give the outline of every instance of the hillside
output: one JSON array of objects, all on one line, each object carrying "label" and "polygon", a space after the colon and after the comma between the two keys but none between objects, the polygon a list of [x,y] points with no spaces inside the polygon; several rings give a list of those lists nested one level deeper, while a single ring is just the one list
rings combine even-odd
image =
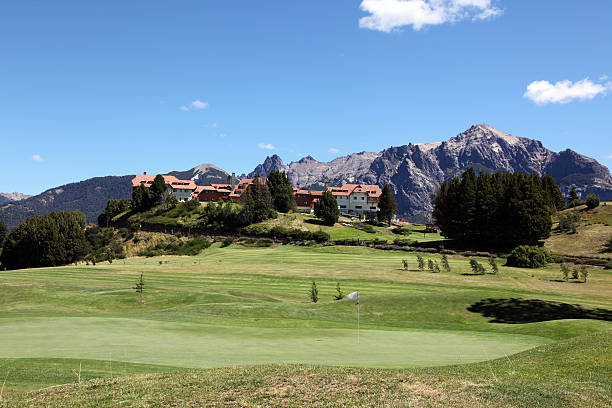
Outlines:
[{"label": "hillside", "polygon": [[[607,250],[604,245],[608,240],[612,238],[612,202],[605,202],[596,208],[589,211],[584,205],[572,209],[568,209],[561,212],[554,218],[556,222],[553,226],[552,236],[545,241],[546,247],[553,253],[577,256],[605,257],[612,260],[612,252]],[[567,232],[563,233],[558,230],[558,218],[569,214],[577,214],[580,218],[577,224],[576,233]]]},{"label": "hillside", "polygon": [[53,211],[70,211],[77,210],[83,212],[86,216],[89,223],[97,223],[97,217],[104,209],[108,200],[122,198],[131,196],[131,180],[134,176],[109,176],[93,178],[76,183],[72,183],[50,189],[38,195],[15,202],[10,202],[0,206],[0,220],[4,221],[9,228],[14,228],[29,217],[46,214]]}]

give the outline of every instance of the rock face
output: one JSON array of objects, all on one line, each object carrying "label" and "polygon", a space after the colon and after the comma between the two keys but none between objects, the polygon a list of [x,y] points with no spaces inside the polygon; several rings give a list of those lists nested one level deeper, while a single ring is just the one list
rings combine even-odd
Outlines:
[{"label": "rock face", "polygon": [[410,144],[386,149],[379,153],[364,152],[338,158],[330,162],[319,162],[309,156],[286,166],[278,156],[270,157],[254,171],[264,175],[273,169],[286,171],[293,184],[300,187],[312,185],[352,183],[390,184],[396,196],[400,213],[411,218],[427,219],[432,209],[431,198],[441,182],[460,174],[470,166],[479,171],[494,171],[536,173],[540,175],[549,174],[556,180],[565,196],[573,186],[583,197],[593,192],[605,200],[612,200],[612,177],[608,169],[592,159],[569,150],[558,153],[546,149],[540,141],[513,136],[484,124],[475,126],[447,141],[423,144]]},{"label": "rock face", "polygon": [[198,185],[208,185],[212,183],[226,183],[227,181],[228,173],[213,164],[206,163],[195,167],[186,171],[173,171],[167,174],[177,177],[182,180],[193,180]]},{"label": "rock face", "polygon": [[0,193],[0,205],[13,201],[18,201],[32,197],[29,195],[23,194],[18,192],[14,192],[12,193]]}]

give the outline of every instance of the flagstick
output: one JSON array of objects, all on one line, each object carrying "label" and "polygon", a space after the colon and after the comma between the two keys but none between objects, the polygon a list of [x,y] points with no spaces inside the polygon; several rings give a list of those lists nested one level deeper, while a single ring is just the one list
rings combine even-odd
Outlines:
[{"label": "flagstick", "polygon": [[360,327],[359,312],[359,300],[357,301],[358,313],[358,328],[357,332],[358,336],[358,345],[360,341],[360,335],[359,331]]}]

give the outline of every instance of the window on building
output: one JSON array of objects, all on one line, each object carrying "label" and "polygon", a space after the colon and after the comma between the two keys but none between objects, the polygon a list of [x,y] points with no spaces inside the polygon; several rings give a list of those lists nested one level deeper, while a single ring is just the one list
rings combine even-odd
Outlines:
[{"label": "window on building", "polygon": [[355,206],[356,209],[360,209],[363,207],[361,206]]},{"label": "window on building", "polygon": [[345,209],[346,207],[346,205],[340,205],[341,210],[342,209]]}]

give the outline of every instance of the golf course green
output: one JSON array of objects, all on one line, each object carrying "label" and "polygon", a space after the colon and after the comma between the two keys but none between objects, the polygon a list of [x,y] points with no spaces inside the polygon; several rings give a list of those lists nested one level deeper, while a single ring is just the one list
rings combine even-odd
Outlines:
[{"label": "golf course green", "polygon": [[[415,252],[384,251],[361,247],[311,247],[275,246],[268,248],[247,248],[236,244],[223,249],[217,244],[194,257],[133,258],[100,264],[33,269],[2,272],[0,283],[0,375],[5,395],[83,379],[139,373],[171,372],[175,370],[275,364],[293,364],[394,369],[445,366],[503,359],[532,348],[612,329],[612,323],[604,318],[592,318],[589,311],[612,309],[612,274],[600,268],[592,268],[587,283],[562,282],[557,265],[535,270],[509,268],[498,259],[499,274],[472,275],[467,257],[449,256],[450,272],[435,273],[418,269]],[[513,303],[516,321],[501,321],[474,310],[473,305],[487,299],[538,299],[551,308],[550,315],[534,314],[529,303]],[[334,300],[337,283],[344,295],[358,289],[360,300],[358,339],[356,303],[349,300]],[[581,305],[580,314],[571,314],[556,305]],[[319,301],[313,304],[309,294],[313,280],[319,291]],[[133,289],[142,273],[145,291],[140,295]],[[426,259],[440,260],[440,254],[420,254]],[[403,259],[408,260],[409,270],[403,270]]]}]

